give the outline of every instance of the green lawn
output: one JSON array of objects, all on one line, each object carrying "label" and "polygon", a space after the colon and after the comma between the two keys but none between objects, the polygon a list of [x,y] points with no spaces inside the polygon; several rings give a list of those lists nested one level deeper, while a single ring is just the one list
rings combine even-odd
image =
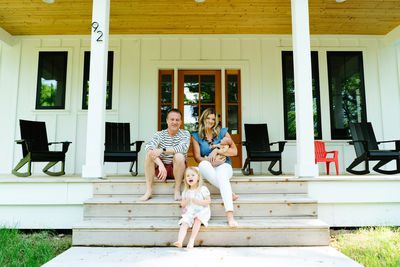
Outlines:
[{"label": "green lawn", "polygon": [[400,228],[394,227],[369,227],[367,228],[362,228],[354,230],[331,230],[331,246],[337,249],[341,252],[364,266],[369,267],[393,266],[400,267]]},{"label": "green lawn", "polygon": [[64,251],[71,247],[71,236],[58,235],[48,231],[42,231],[34,233],[29,233],[27,234],[15,229],[0,229],[0,266],[5,267],[21,267],[19,266],[33,267],[40,266]]},{"label": "green lawn", "polygon": [[[400,228],[390,227],[370,227],[351,230],[331,230],[331,246],[363,265],[369,267],[393,266],[400,267]],[[31,267],[40,266],[71,247],[71,235],[57,235],[56,233],[48,231],[42,231],[28,234],[14,229],[0,229],[0,267],[18,267],[22,266]]]}]

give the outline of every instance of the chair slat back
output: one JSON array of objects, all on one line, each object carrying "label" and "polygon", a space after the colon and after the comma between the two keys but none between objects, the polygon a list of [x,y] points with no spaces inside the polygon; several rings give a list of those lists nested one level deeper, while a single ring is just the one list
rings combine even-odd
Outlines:
[{"label": "chair slat back", "polygon": [[[31,141],[31,148],[32,152],[45,152],[49,151],[47,134],[45,122],[33,121],[24,120],[20,120],[20,127],[21,139],[23,139]],[[22,146],[23,152],[23,156],[25,157],[26,156],[28,152],[25,146],[24,145]]]},{"label": "chair slat back", "polygon": [[369,150],[379,150],[378,144],[375,136],[371,122],[367,122],[362,124],[363,132],[367,141],[368,141],[368,146]]},{"label": "chair slat back", "polygon": [[321,141],[314,141],[315,151],[315,153],[316,159],[325,158],[326,156],[326,154],[325,143]]},{"label": "chair slat back", "polygon": [[359,141],[368,141],[365,137],[363,130],[362,123],[350,123],[349,126],[351,135],[354,142],[354,149],[355,147],[356,156],[359,157],[366,153],[364,146],[362,142],[356,142]]},{"label": "chair slat back", "polygon": [[106,122],[105,145],[105,151],[111,151],[115,152],[118,151],[122,152],[126,151],[130,151],[130,124],[128,123],[116,123]]},{"label": "chair slat back", "polygon": [[249,151],[270,151],[268,132],[267,124],[244,124],[245,131],[246,145],[246,149]]}]

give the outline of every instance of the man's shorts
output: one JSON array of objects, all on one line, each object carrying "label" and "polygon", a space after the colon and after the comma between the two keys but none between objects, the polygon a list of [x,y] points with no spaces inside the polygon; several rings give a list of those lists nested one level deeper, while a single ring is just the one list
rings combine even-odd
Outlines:
[{"label": "man's shorts", "polygon": [[[164,163],[165,169],[166,167],[167,175],[166,179],[174,179],[173,170],[173,164],[168,164]],[[159,170],[158,165],[155,170],[155,176],[157,177],[159,173]],[[185,168],[187,168],[187,160],[185,160]]]}]

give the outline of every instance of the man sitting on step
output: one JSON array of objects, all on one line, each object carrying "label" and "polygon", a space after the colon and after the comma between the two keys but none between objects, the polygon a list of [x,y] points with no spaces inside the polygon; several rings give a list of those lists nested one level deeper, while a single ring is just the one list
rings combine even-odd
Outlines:
[{"label": "man sitting on step", "polygon": [[166,120],[168,128],[164,130],[156,132],[151,139],[147,143],[145,147],[146,155],[144,166],[144,170],[146,179],[146,193],[138,200],[146,201],[152,197],[152,186],[155,175],[160,180],[164,181],[168,178],[175,178],[175,189],[174,198],[176,201],[181,200],[181,185],[183,177],[183,174],[186,168],[186,161],[187,153],[190,143],[190,133],[186,130],[179,129],[182,121],[182,113],[177,109],[172,109],[168,111]]}]

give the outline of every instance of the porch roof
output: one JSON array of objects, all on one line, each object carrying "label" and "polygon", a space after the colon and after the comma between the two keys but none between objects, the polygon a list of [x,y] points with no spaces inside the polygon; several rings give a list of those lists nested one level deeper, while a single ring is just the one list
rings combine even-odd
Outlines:
[{"label": "porch roof", "polygon": [[[198,3],[193,0],[112,0],[110,10],[110,34],[291,34],[291,0],[207,0],[202,3]],[[0,27],[12,35],[83,35],[90,34],[90,27],[92,16],[92,0],[57,0],[52,4],[45,3],[41,0],[0,0]],[[348,34],[371,35],[385,35],[391,31],[400,24],[400,7],[399,0],[348,0],[340,4],[334,0],[309,0],[310,26],[310,34]]]}]

